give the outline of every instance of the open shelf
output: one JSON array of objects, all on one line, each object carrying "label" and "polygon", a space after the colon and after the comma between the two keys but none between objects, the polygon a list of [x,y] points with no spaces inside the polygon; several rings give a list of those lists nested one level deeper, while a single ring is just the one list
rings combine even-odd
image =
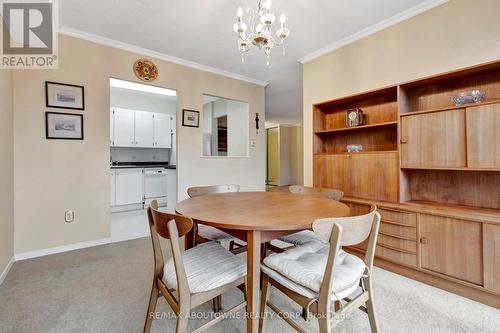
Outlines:
[{"label": "open shelf", "polygon": [[401,114],[400,116],[402,117],[420,114],[436,112],[453,110],[467,108],[480,106],[500,103],[500,99],[492,99],[490,100],[485,100],[484,102],[478,103],[474,103],[466,104],[459,106],[452,106],[444,108],[438,108],[419,111],[410,111],[406,113]]},{"label": "open shelf", "polygon": [[339,132],[349,131],[353,131],[367,129],[373,129],[377,127],[395,126],[399,123],[396,121],[390,121],[388,122],[370,124],[353,127],[349,127],[332,129],[315,131],[315,134],[321,134]]},{"label": "open shelf", "polygon": [[429,210],[429,213],[435,214],[439,214],[439,212],[446,212],[446,215],[449,215],[450,211],[460,214],[459,218],[466,218],[469,216],[474,219],[479,217],[483,219],[488,222],[491,221],[498,223],[500,216],[500,209],[480,208],[473,206],[445,203],[440,203],[422,200],[411,200],[403,203],[405,205],[409,205],[416,208],[420,211],[424,210]]},{"label": "open shelf", "polygon": [[[478,105],[498,102],[500,99],[500,63],[496,62],[482,66],[437,76],[401,85],[400,96],[400,108],[401,114],[414,114],[417,112],[432,112],[444,110],[449,110],[468,107]],[[463,92],[467,92],[477,89],[486,92],[486,102],[478,104],[472,104],[456,107],[451,100],[452,96],[458,95]]]}]

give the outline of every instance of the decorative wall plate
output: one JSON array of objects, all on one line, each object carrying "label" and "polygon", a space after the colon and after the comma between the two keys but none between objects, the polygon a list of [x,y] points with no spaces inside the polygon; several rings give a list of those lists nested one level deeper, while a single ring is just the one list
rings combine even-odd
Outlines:
[{"label": "decorative wall plate", "polygon": [[145,59],[140,59],[135,62],[133,67],[135,75],[141,80],[143,81],[150,82],[155,80],[158,76],[158,70],[155,64],[149,60]]}]

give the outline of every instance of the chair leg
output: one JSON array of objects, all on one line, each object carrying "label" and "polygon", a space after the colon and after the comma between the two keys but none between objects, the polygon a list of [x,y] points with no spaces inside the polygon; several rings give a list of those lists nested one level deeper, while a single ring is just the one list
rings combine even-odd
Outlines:
[{"label": "chair leg", "polygon": [[156,284],[156,281],[153,281],[148,307],[143,332],[145,333],[149,333],[150,331],[153,319],[153,314],[155,311],[157,302],[159,295],[159,290]]},{"label": "chair leg", "polygon": [[264,330],[265,310],[269,291],[269,278],[266,274],[262,274],[261,295],[260,313],[259,324],[259,333],[262,333]]},{"label": "chair leg", "polygon": [[369,293],[369,298],[367,302],[366,301],[366,306],[372,333],[377,333],[378,331],[378,325],[376,317],[375,307],[372,289],[372,282],[370,277],[368,277],[365,281],[365,285],[366,289]]},{"label": "chair leg", "polygon": [[331,300],[323,301],[320,298],[320,302],[318,304],[318,317],[319,329],[320,333],[331,333],[332,327],[332,325]]},{"label": "chair leg", "polygon": [[176,333],[187,333],[188,324],[189,318],[189,312],[180,312],[177,318]]},{"label": "chair leg", "polygon": [[213,311],[216,313],[220,312],[221,310],[222,296],[220,295],[212,299],[213,303]]}]

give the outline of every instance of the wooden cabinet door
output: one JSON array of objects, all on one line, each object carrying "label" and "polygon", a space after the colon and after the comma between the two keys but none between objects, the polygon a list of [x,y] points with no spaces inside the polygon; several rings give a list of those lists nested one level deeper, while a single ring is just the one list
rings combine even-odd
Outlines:
[{"label": "wooden cabinet door", "polygon": [[352,191],[349,182],[348,177],[350,177],[349,170],[349,163],[350,161],[347,155],[314,155],[314,162],[313,181],[315,187],[333,188],[338,189],[343,191],[345,195],[352,195]]},{"label": "wooden cabinet door", "polygon": [[473,168],[500,168],[500,104],[494,104],[471,107],[466,109],[467,127],[467,153],[468,167]]},{"label": "wooden cabinet door", "polygon": [[422,268],[426,269],[479,285],[483,284],[482,236],[481,223],[425,214],[420,214],[421,250],[421,264]]},{"label": "wooden cabinet door", "polygon": [[341,176],[345,178],[346,188],[347,188],[346,195],[376,200],[389,201],[398,201],[398,153],[364,153],[362,154],[353,154],[347,155],[349,160],[348,165],[348,173]]},{"label": "wooden cabinet door", "polygon": [[500,225],[483,224],[483,245],[484,267],[484,287],[497,293],[500,294]]},{"label": "wooden cabinet door", "polygon": [[136,147],[152,148],[154,140],[153,129],[153,113],[149,112],[141,111],[135,111],[135,143]]},{"label": "wooden cabinet door", "polygon": [[135,147],[134,132],[134,110],[116,109],[114,111],[114,146],[125,147]]},{"label": "wooden cabinet door", "polygon": [[167,114],[156,113],[153,115],[154,119],[154,141],[153,146],[157,148],[172,148],[172,143],[171,136],[172,138],[171,123],[171,116]]},{"label": "wooden cabinet door", "polygon": [[397,201],[398,197],[398,174],[397,153],[375,153],[349,154],[325,155],[315,155],[314,160],[314,186],[319,187],[333,188],[342,190],[346,196],[350,196],[369,199],[388,201]]},{"label": "wooden cabinet door", "polygon": [[465,110],[463,109],[426,113],[402,117],[401,121],[402,131],[401,137],[402,163],[402,167],[440,167],[445,168],[462,167],[466,167]]},{"label": "wooden cabinet door", "polygon": [[137,204],[142,203],[144,197],[143,190],[143,173],[142,169],[115,169],[115,189],[116,193],[115,200],[116,205],[120,205]]}]

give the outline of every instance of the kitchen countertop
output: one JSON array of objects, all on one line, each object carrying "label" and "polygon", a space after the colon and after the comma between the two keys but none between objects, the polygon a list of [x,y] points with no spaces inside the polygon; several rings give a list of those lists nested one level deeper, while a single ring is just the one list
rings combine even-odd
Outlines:
[{"label": "kitchen countertop", "polygon": [[176,165],[160,164],[125,164],[123,165],[111,165],[110,168],[113,169],[118,169],[137,168],[157,168],[172,169],[176,169]]}]

